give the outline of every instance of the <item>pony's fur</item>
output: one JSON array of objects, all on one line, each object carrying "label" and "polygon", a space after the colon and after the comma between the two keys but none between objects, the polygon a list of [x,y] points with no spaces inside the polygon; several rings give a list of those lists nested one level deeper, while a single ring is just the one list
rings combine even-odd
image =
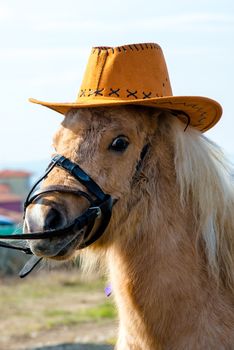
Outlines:
[{"label": "pony's fur", "polygon": [[218,282],[221,277],[234,294],[234,189],[234,172],[230,164],[226,159],[219,147],[191,127],[184,133],[180,124],[174,120],[172,128],[173,132],[175,148],[175,165],[177,181],[180,187],[180,191],[181,201],[184,206],[188,205],[189,198],[191,198],[193,205],[194,216],[197,220],[199,237],[204,241],[207,259],[210,271]]},{"label": "pony's fur", "polygon": [[[120,329],[117,350],[151,350],[166,349],[176,350],[201,349],[224,350],[233,349],[234,336],[234,187],[231,174],[232,170],[219,148],[192,127],[185,128],[184,124],[169,112],[156,111],[152,108],[129,107],[103,108],[69,112],[54,142],[58,152],[81,164],[106,192],[119,199],[113,210],[113,214],[108,228],[100,240],[84,251],[86,266],[90,267],[96,259],[106,263],[119,313]],[[107,150],[107,136],[117,132],[121,134],[129,134],[132,145],[124,155],[116,157]],[[73,184],[73,181],[58,169],[46,180],[46,184],[51,183]],[[69,197],[64,204],[70,211],[70,219],[74,215],[77,205],[76,199]],[[147,142],[149,149],[141,165],[140,171],[135,170],[142,148]]]}]

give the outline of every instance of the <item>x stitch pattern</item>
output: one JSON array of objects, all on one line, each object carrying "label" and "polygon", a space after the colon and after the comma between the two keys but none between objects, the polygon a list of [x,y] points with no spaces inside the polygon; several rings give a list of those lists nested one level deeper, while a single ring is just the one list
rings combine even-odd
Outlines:
[{"label": "x stitch pattern", "polygon": [[[89,92],[88,97],[93,95],[98,96],[103,96],[102,92],[106,89],[104,88],[103,88],[95,90],[89,89],[88,88]],[[118,97],[120,97],[120,88],[115,89],[111,88],[109,88],[110,92],[109,91],[108,96],[110,96],[114,95]],[[137,94],[137,90],[135,91],[130,91],[129,89],[125,90],[128,92],[127,97],[131,97],[132,96],[136,98],[136,99],[138,98],[136,94]],[[143,97],[143,99],[149,98],[153,98],[151,90],[150,92],[148,92],[142,91]],[[86,89],[81,89],[79,97],[86,97]],[[156,96],[159,97],[159,95],[157,92]]]},{"label": "x stitch pattern", "polygon": [[97,89],[95,90],[89,89],[90,93],[89,92],[88,97],[93,95],[98,96],[103,96],[103,94],[101,92],[105,89],[103,88],[101,89]]},{"label": "x stitch pattern", "polygon": [[137,95],[137,90],[133,91],[131,91],[127,89],[128,94],[127,97],[131,97],[132,96],[136,98],[137,99],[136,93]]},{"label": "x stitch pattern", "polygon": [[80,93],[80,97],[85,97],[85,95],[86,89],[81,89]]},{"label": "x stitch pattern", "polygon": [[150,98],[152,94],[152,92],[146,93],[143,91],[143,99]]},{"label": "x stitch pattern", "polygon": [[[102,93],[105,89],[106,88],[102,88],[100,89],[93,90],[91,89],[87,89],[89,90],[89,94],[87,96],[89,97],[94,95],[95,96],[103,96],[103,93]],[[109,91],[108,96],[113,96],[120,97],[120,88],[115,89],[111,88],[109,88],[110,92]],[[135,99],[139,98],[137,96],[137,90],[133,91],[127,89],[127,97],[134,97]],[[142,91],[143,97],[143,99],[152,98],[152,91],[148,92]],[[80,97],[86,97],[86,89],[81,89],[80,93]],[[160,97],[161,96],[157,93],[156,92],[156,97]]]},{"label": "x stitch pattern", "polygon": [[118,98],[120,96],[118,92],[120,91],[120,88],[116,89],[114,89],[110,88],[111,93],[110,91],[109,96],[116,95]]}]

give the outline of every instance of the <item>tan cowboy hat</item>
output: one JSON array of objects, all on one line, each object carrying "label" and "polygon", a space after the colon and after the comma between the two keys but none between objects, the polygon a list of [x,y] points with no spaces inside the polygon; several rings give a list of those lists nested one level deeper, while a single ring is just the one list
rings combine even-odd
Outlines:
[{"label": "tan cowboy hat", "polygon": [[168,73],[163,53],[159,45],[152,43],[146,43],[142,44],[134,44],[115,47],[94,47],[91,52],[81,87],[75,102],[71,103],[57,103],[40,101],[30,98],[29,101],[48,107],[60,113],[65,114],[71,109],[76,108],[86,108],[103,106],[128,105],[126,104],[142,105],[175,111],[182,120],[187,123],[203,132],[214,126],[218,121],[222,114],[222,109],[219,103],[209,98],[196,96],[173,96]]}]

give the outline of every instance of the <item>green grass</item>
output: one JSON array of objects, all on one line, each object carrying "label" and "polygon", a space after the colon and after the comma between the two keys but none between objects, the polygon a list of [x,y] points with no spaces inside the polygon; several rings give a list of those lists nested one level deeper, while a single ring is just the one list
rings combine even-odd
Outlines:
[{"label": "green grass", "polygon": [[47,310],[43,313],[46,320],[46,324],[47,328],[51,328],[63,325],[69,326],[70,325],[74,325],[86,322],[94,322],[92,321],[98,322],[102,320],[106,320],[108,319],[112,320],[116,318],[116,310],[114,306],[111,302],[105,302],[105,303],[98,305],[94,307],[90,307],[80,310],[75,310],[71,311],[64,309],[59,309]]},{"label": "green grass", "polygon": [[[104,293],[105,282],[101,279],[95,278],[91,280],[85,281],[79,277],[79,271],[72,272],[66,271],[63,273],[42,273],[28,278],[24,280],[18,279],[10,279],[2,280],[0,284],[0,303],[1,307],[0,320],[1,329],[6,329],[12,336],[17,334],[21,335],[62,326],[75,325],[88,322],[92,323],[103,322],[107,320],[114,320],[116,317],[116,310],[111,298],[107,299]],[[9,329],[8,322],[10,318],[15,325],[14,329]]]},{"label": "green grass", "polygon": [[13,303],[17,303],[24,302],[24,298],[36,300],[37,299],[50,298],[50,297],[54,298],[61,293],[65,293],[70,294],[75,292],[79,293],[84,292],[90,293],[100,291],[104,289],[105,282],[101,279],[90,281],[84,281],[79,278],[80,276],[74,277],[74,273],[70,278],[69,271],[67,276],[63,276],[60,278],[53,279],[48,281],[48,275],[45,280],[41,279],[33,278],[26,280],[16,279],[15,283],[11,286],[11,280],[8,281],[8,285],[1,283],[0,298],[0,304],[7,302]]},{"label": "green grass", "polygon": [[106,302],[106,303],[100,305],[96,307],[90,308],[84,311],[84,316],[88,317],[89,320],[111,319],[112,319],[116,318],[117,314],[116,313],[116,309],[114,305],[110,302]]}]

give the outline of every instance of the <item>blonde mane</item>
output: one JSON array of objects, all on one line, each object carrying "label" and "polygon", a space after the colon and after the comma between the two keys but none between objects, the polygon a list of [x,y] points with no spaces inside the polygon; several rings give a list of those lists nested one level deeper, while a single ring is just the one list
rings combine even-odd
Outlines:
[{"label": "blonde mane", "polygon": [[193,204],[194,215],[199,225],[198,234],[205,244],[205,251],[210,271],[215,277],[217,282],[221,279],[227,287],[234,291],[234,185],[233,176],[234,172],[231,164],[225,157],[221,149],[214,143],[193,128],[189,128],[184,132],[184,128],[179,121],[174,120],[172,130],[174,138],[175,152],[175,165],[177,180],[180,187],[181,198],[181,202],[183,206],[187,205],[190,200]]}]

